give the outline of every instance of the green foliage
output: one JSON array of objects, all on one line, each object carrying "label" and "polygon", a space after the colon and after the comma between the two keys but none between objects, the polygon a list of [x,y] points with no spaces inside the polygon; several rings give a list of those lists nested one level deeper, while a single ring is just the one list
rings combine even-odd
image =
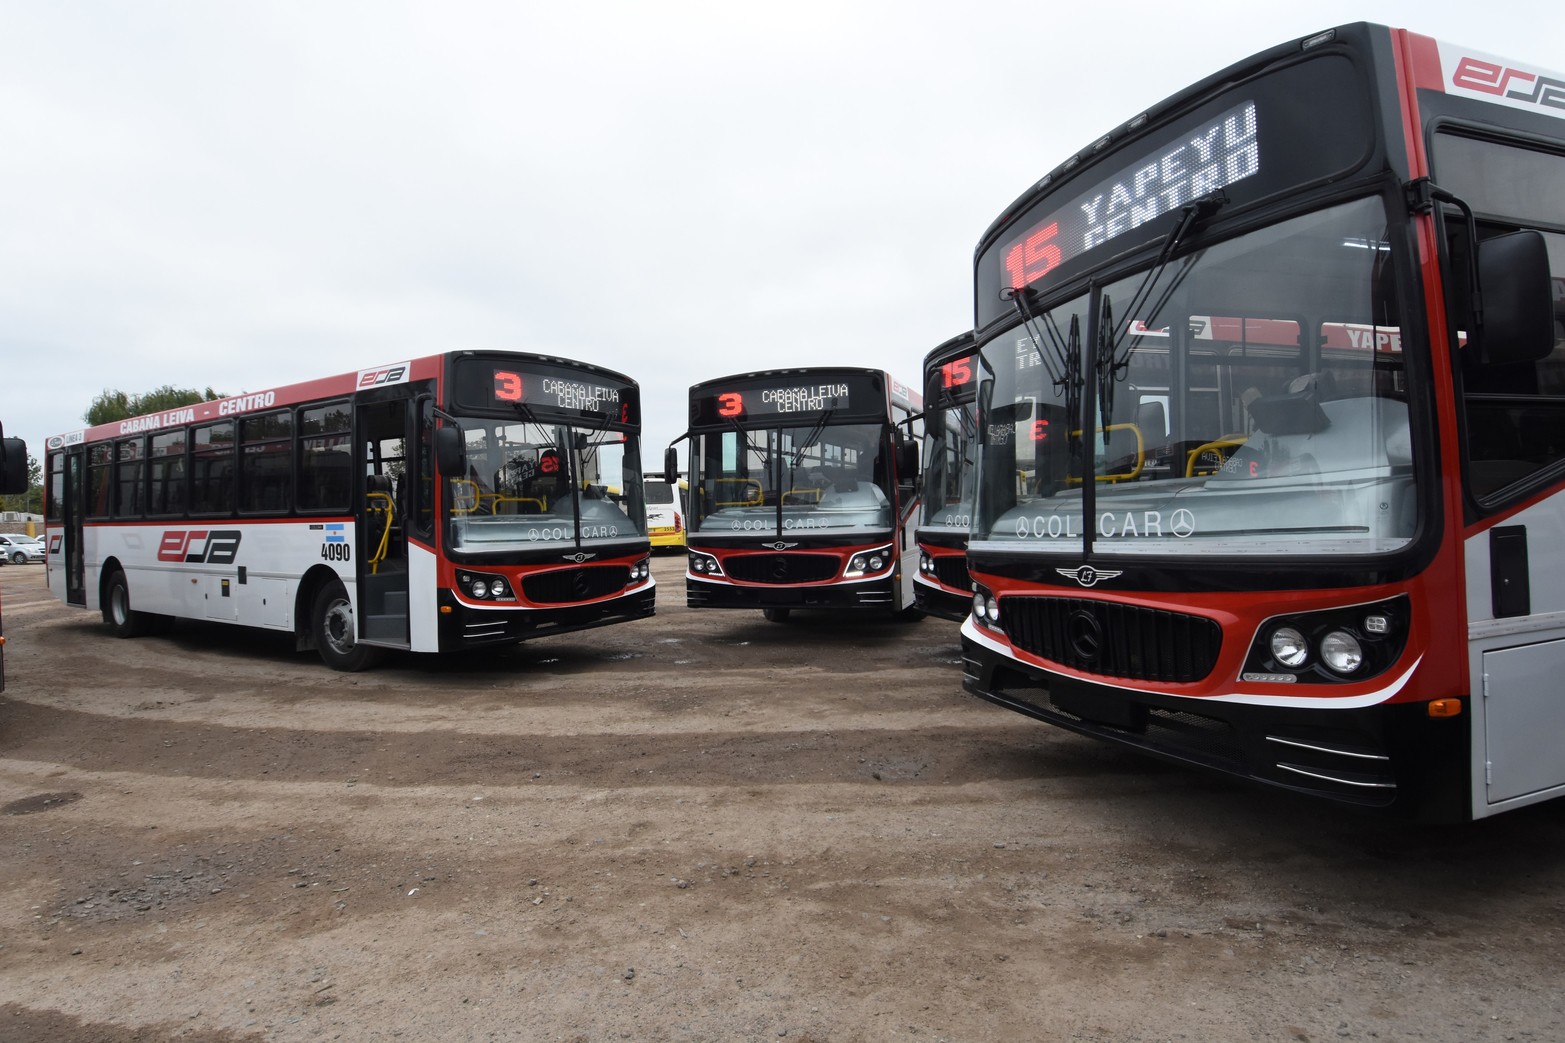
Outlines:
[{"label": "green foliage", "polygon": [[163,411],[181,406],[227,397],[209,387],[203,391],[177,388],[165,385],[143,394],[131,395],[117,389],[106,389],[95,398],[82,417],[90,427],[97,425]]}]

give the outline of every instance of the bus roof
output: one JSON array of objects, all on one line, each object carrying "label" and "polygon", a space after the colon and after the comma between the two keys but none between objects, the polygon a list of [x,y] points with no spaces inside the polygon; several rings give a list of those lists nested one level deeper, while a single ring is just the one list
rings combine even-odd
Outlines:
[{"label": "bus roof", "polygon": [[1053,192],[1132,139],[1150,131],[1223,86],[1235,84],[1274,62],[1335,41],[1357,40],[1362,43],[1378,36],[1390,45],[1395,38],[1407,41],[1416,87],[1564,119],[1565,114],[1548,90],[1549,83],[1558,83],[1562,77],[1539,68],[1482,53],[1407,31],[1369,22],[1356,22],[1330,28],[1262,50],[1202,79],[1142,111],[1065,160],[1018,196],[986,229],[974,253],[980,255],[1001,231],[1040,197]]},{"label": "bus roof", "polygon": [[550,355],[504,350],[454,349],[444,352],[258,391],[192,404],[67,432],[47,439],[48,449],[174,428],[322,399],[347,396],[355,392],[415,381],[438,379],[446,359],[472,355],[501,354],[543,363],[566,366],[604,375],[633,385],[637,382],[621,373],[596,365]]}]

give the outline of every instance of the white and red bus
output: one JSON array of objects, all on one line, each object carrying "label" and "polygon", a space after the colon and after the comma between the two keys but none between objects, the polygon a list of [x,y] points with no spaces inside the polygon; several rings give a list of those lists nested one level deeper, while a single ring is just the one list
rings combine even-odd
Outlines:
[{"label": "white and red bus", "polygon": [[[916,505],[918,393],[879,370],[823,367],[749,373],[700,383],[690,389],[689,453],[686,593],[690,608],[759,608],[768,620],[784,621],[793,609],[869,607],[915,616],[912,585],[917,549],[911,532]],[[665,465],[667,480],[677,480],[676,451],[670,447]]]},{"label": "white and red bus", "polygon": [[972,589],[965,558],[977,477],[976,455],[978,370],[974,353],[974,338],[970,331],[943,342],[924,358],[924,454],[920,518],[915,532],[920,554],[914,589],[917,608],[936,617],[957,621],[965,619],[972,603]]},{"label": "white and red bus", "polygon": [[1565,80],[1553,73],[1400,30],[1354,23],[1270,49],[1200,82],[1116,128],[1036,183],[983,234],[974,262],[979,388],[978,494],[968,549],[974,610],[963,626],[964,686],[975,695],[1052,724],[1177,761],[1324,798],[1437,820],[1471,820],[1565,794],[1565,704],[1555,679],[1565,667],[1565,585],[1549,581],[1565,566]]},{"label": "white and red bus", "polygon": [[386,649],[449,652],[642,618],[654,612],[639,451],[640,403],[637,383],[617,372],[565,359],[503,351],[454,351],[78,430],[49,440],[45,469],[49,587],[67,603],[98,610],[119,637],[161,630],[179,618],[218,621],[289,632],[337,670],[370,667]]},{"label": "white and red bus", "polygon": [[[6,438],[0,428],[0,495],[16,495],[28,491],[28,472],[27,451],[25,441],[19,438]],[[0,691],[4,690],[5,684],[3,651],[5,642],[2,625],[0,628]]]}]

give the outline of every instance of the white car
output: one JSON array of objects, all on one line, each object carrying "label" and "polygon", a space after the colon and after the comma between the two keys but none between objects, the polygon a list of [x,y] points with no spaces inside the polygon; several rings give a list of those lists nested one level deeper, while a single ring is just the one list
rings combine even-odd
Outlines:
[{"label": "white car", "polygon": [[45,561],[45,544],[36,538],[18,534],[0,534],[0,563],[19,564]]}]

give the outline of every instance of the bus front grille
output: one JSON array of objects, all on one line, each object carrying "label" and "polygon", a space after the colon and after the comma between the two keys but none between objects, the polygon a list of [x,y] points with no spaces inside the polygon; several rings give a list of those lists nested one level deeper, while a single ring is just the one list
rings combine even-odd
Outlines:
[{"label": "bus front grille", "polygon": [[629,581],[629,569],[624,566],[590,566],[579,568],[558,570],[525,576],[522,581],[522,590],[527,600],[535,604],[565,604],[581,602],[603,597],[623,591]]},{"label": "bus front grille", "polygon": [[935,576],[942,585],[964,591],[971,591],[971,581],[964,555],[947,555],[934,558]]},{"label": "bus front grille", "polygon": [[752,554],[732,556],[723,559],[723,566],[729,577],[740,582],[774,584],[790,584],[820,582],[835,578],[841,566],[840,559],[831,555],[778,553],[774,554]]},{"label": "bus front grille", "polygon": [[1213,670],[1221,647],[1222,633],[1219,624],[1204,617],[1083,598],[1013,596],[1002,599],[1002,625],[1016,648],[1092,675],[1176,683],[1200,681]]}]

